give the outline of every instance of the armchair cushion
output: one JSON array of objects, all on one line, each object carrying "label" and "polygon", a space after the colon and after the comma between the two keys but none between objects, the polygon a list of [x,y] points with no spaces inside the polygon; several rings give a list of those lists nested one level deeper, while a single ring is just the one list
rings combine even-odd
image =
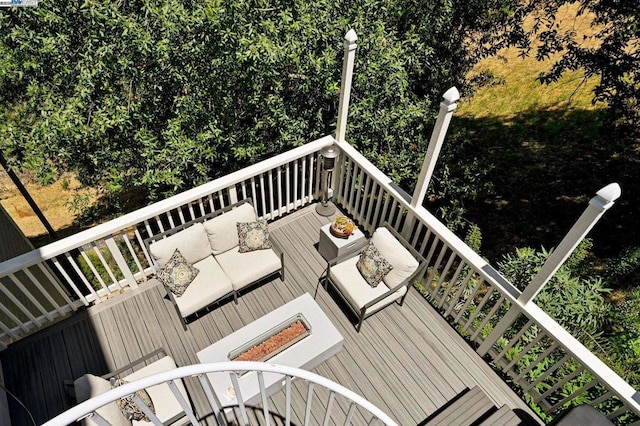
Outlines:
[{"label": "armchair cushion", "polygon": [[[74,381],[74,388],[76,399],[78,403],[82,402],[107,392],[112,388],[110,382],[103,378],[90,374],[86,374]],[[115,402],[112,402],[96,410],[98,414],[106,420],[110,424],[116,426],[130,426],[131,422],[123,414]],[[84,425],[98,425],[89,418],[83,420]]]},{"label": "armchair cushion", "polygon": [[272,244],[269,238],[269,232],[266,220],[259,220],[254,222],[237,222],[237,229],[239,241],[239,252],[242,253],[250,252],[256,250],[272,249]]},{"label": "armchair cushion", "polygon": [[281,258],[272,249],[264,250],[259,250],[243,253],[239,253],[239,246],[215,257],[222,269],[227,275],[232,283],[234,289],[238,290],[275,272],[282,268]]},{"label": "armchair cushion", "polygon": [[375,287],[383,280],[384,276],[394,268],[380,253],[373,243],[370,241],[366,248],[362,251],[356,264],[357,269],[365,280],[370,286]]},{"label": "armchair cushion", "polygon": [[[345,297],[355,310],[359,311],[369,302],[389,291],[386,286],[380,286],[372,287],[363,277],[358,270],[356,264],[358,261],[358,257],[354,256],[330,268],[330,279]],[[402,297],[407,291],[407,287],[404,286],[367,309],[367,312],[372,312],[381,308]]]},{"label": "armchair cushion", "polygon": [[178,297],[182,296],[189,286],[199,273],[199,270],[186,261],[186,260],[177,248],[169,260],[164,266],[158,275],[158,279],[161,281]]},{"label": "armchair cushion", "polygon": [[393,289],[409,277],[417,270],[419,263],[416,259],[393,235],[388,229],[380,226],[374,233],[371,239],[381,254],[394,268],[384,277],[383,281],[389,289]]},{"label": "armchair cushion", "polygon": [[[193,266],[200,271],[191,283],[186,291],[179,297],[175,298],[176,303],[183,317],[186,317],[196,312],[233,291],[232,283],[213,256],[209,256],[193,265]],[[246,263],[244,269],[252,269],[246,268]]]},{"label": "armchair cushion", "polygon": [[204,224],[208,237],[212,253],[215,255],[221,254],[238,246],[239,241],[237,227],[237,222],[254,222],[257,218],[253,205],[249,203],[245,203],[231,210],[213,218],[205,222]]},{"label": "armchair cushion", "polygon": [[[181,405],[172,392],[168,384],[164,383],[146,389],[154,403],[156,410],[156,415],[160,421],[165,422],[184,412]],[[162,372],[178,368],[171,357],[167,356],[123,378],[125,380],[130,382]],[[190,401],[182,380],[176,380],[175,383],[186,401]],[[143,425],[148,426],[149,423],[141,421],[134,421],[132,425]]]},{"label": "armchair cushion", "polygon": [[211,249],[204,226],[200,223],[195,224],[161,240],[152,243],[149,248],[152,255],[156,261],[159,267],[163,267],[170,259],[177,248],[188,263],[193,264],[203,259],[211,254]]}]

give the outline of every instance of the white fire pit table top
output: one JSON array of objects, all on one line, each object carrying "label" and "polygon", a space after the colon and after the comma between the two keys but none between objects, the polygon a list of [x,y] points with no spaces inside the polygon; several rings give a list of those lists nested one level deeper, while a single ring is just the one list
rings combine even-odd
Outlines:
[{"label": "white fire pit table top", "polygon": [[[301,313],[310,326],[311,334],[270,358],[267,362],[311,370],[324,361],[341,350],[343,343],[343,337],[308,292],[301,296],[269,313],[198,352],[197,356],[201,363],[224,362],[230,361],[229,356],[231,352],[239,348],[260,335],[269,331],[280,324]],[[228,373],[211,373],[207,375],[222,407],[235,406],[237,403]],[[238,379],[244,403],[248,405],[254,405],[260,403],[259,387],[256,372],[251,372],[243,375]],[[269,373],[263,375],[268,396],[272,394],[281,388],[283,379],[281,375]]]}]

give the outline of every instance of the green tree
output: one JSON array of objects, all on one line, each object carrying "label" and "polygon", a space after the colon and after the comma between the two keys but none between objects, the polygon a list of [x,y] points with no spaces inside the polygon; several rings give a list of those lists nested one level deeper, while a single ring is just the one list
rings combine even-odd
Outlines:
[{"label": "green tree", "polygon": [[35,170],[43,184],[51,181],[63,171],[75,171],[84,184],[101,187],[109,194],[138,191],[149,201],[189,188],[333,131],[335,124],[344,34],[352,26],[359,35],[356,74],[347,138],[400,184],[410,188],[415,182],[439,97],[451,84],[460,84],[475,61],[507,32],[494,30],[505,25],[517,2],[513,0],[481,1],[446,1],[384,0],[293,2],[258,0],[221,1],[142,0],[121,2],[65,0],[41,3],[37,8],[5,10],[0,18],[0,146],[15,167]]}]

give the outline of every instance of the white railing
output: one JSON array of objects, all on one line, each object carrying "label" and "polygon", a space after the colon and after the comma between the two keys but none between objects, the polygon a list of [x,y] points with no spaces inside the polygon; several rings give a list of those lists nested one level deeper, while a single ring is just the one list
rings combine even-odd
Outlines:
[{"label": "white railing", "polygon": [[[428,267],[422,281],[423,291],[437,308],[471,341],[479,346],[478,352],[504,371],[526,394],[526,398],[539,405],[541,413],[552,415],[571,402],[588,401],[619,423],[640,414],[640,395],[630,386],[534,304],[519,305],[517,301],[520,292],[423,207],[413,208],[408,197],[385,175],[347,143],[340,142],[342,152],[333,176],[334,199],[369,233],[386,221],[399,232],[425,257]],[[147,237],[187,222],[246,197],[253,197],[259,216],[272,220],[316,200],[320,193],[318,152],[335,141],[328,136],[308,144],[93,228],[0,264],[0,292],[6,299],[0,306],[0,347],[37,328],[40,328],[84,304],[89,304],[128,286],[134,288],[154,272],[142,241]],[[493,327],[509,310],[514,319],[510,328],[492,341],[485,341]]]},{"label": "white railing", "polygon": [[[216,420],[220,426],[230,424],[225,418],[225,411],[232,409],[238,410],[244,424],[249,424],[249,415],[248,408],[242,401],[242,387],[239,383],[238,377],[240,372],[255,372],[259,384],[260,408],[266,426],[270,426],[272,415],[284,418],[284,424],[290,425],[295,414],[307,425],[321,419],[323,424],[373,424],[378,421],[386,425],[394,426],[398,424],[381,410],[359,395],[341,385],[309,371],[287,366],[255,362],[233,362],[190,365],[161,373],[119,386],[103,394],[86,401],[68,410],[45,423],[43,426],[65,426],[88,417],[103,424],[109,424],[95,411],[100,408],[121,398],[133,394],[137,391],[160,384],[167,383],[193,426],[198,425],[197,414],[173,382],[188,377],[197,377]],[[214,391],[209,379],[211,373],[227,374],[232,384],[239,405],[229,406],[221,406],[214,396]],[[264,384],[263,373],[278,374],[282,376],[283,387],[279,392],[284,393],[284,406],[277,407],[269,405],[274,401],[283,399],[272,398]],[[292,413],[292,379],[297,379],[298,386],[306,389],[304,413]],[[154,424],[162,425],[142,400],[134,396],[135,403],[147,414]]]},{"label": "white railing", "polygon": [[[387,222],[399,232],[425,257],[428,267],[420,284],[425,295],[455,327],[478,347],[478,354],[487,357],[507,374],[526,394],[525,399],[538,405],[540,413],[551,417],[571,403],[590,403],[618,423],[635,422],[640,414],[640,394],[532,302],[523,307],[517,303],[518,290],[436,218],[422,207],[412,208],[409,196],[395,186],[390,179],[347,143],[339,143],[342,152],[334,177],[334,199],[345,210],[356,219],[359,225],[371,233],[383,222]],[[505,334],[491,342],[484,342],[493,327],[510,309],[515,309],[518,314]]]},{"label": "white railing", "polygon": [[0,293],[6,296],[0,307],[0,348],[70,312],[128,287],[135,288],[153,272],[151,261],[143,243],[145,238],[182,224],[247,197],[252,197],[259,216],[271,221],[317,199],[320,193],[318,153],[322,148],[333,143],[333,138],[328,136],[279,155],[92,228],[17,257],[0,264]]}]

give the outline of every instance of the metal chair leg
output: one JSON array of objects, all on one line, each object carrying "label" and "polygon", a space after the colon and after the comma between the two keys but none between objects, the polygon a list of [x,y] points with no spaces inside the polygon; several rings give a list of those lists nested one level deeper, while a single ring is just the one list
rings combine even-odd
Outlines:
[{"label": "metal chair leg", "polygon": [[321,284],[324,278],[320,277],[316,286],[314,295],[314,299],[316,299],[318,291],[318,289]]}]

